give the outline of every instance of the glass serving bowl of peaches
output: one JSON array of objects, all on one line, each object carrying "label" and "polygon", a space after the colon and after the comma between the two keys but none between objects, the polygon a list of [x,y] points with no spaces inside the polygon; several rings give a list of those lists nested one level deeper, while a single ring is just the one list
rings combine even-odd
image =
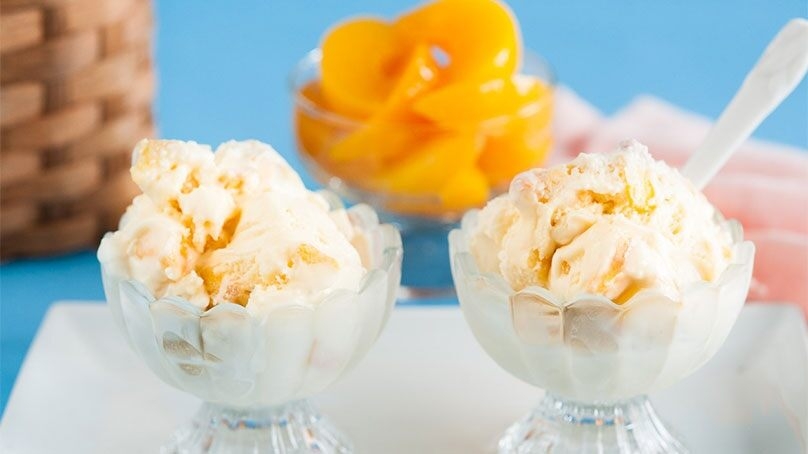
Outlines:
[{"label": "glass serving bowl of peaches", "polygon": [[290,81],[294,99],[294,123],[296,143],[306,167],[318,181],[350,202],[365,202],[378,210],[386,222],[396,223],[402,232],[405,251],[403,285],[405,297],[436,296],[452,289],[446,235],[467,210],[480,207],[492,197],[504,191],[513,175],[543,163],[552,146],[551,126],[554,74],[541,57],[523,50],[517,20],[506,6],[496,0],[442,0],[425,4],[390,21],[372,17],[360,17],[341,22],[326,32],[320,47],[308,53],[293,70]]}]

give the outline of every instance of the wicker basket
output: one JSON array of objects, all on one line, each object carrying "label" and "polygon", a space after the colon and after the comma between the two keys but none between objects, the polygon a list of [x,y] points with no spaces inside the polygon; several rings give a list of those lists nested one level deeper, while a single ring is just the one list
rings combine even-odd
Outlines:
[{"label": "wicker basket", "polygon": [[56,253],[92,247],[104,231],[114,228],[121,213],[136,192],[128,176],[131,148],[140,138],[154,135],[151,108],[154,80],[151,58],[152,6],[150,0],[0,0],[0,193],[0,255],[5,258]]}]

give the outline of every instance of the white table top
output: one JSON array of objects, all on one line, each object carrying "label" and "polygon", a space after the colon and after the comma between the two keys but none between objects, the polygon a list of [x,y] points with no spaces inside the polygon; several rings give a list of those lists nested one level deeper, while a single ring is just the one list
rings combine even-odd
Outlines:
[{"label": "white table top", "polygon": [[[323,412],[354,440],[359,453],[492,453],[497,439],[508,424],[523,416],[538,400],[542,392],[519,381],[497,367],[476,344],[457,307],[401,307],[395,311],[384,333],[365,360],[353,371],[315,400]],[[45,320],[23,366],[0,426],[0,451],[4,453],[153,453],[178,425],[189,418],[200,404],[197,400],[160,382],[126,346],[103,304],[54,304]],[[652,397],[660,414],[696,453],[804,453],[808,416],[808,360],[804,319],[795,307],[751,305],[746,307],[725,346],[714,359],[692,377]]]}]

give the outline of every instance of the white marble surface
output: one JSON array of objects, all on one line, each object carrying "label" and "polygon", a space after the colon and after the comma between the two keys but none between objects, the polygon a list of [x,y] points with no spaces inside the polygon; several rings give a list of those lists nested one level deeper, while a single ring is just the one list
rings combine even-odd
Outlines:
[{"label": "white marble surface", "polygon": [[[316,400],[323,411],[355,441],[359,453],[416,453],[463,454],[492,452],[499,433],[536,403],[541,392],[515,379],[497,367],[475,343],[457,308],[399,307],[370,355],[352,372]],[[200,402],[158,381],[129,350],[113,324],[106,306],[70,303],[54,305],[47,316],[23,366],[0,426],[0,453],[154,453],[178,424],[191,416]],[[662,417],[684,438],[694,453],[804,453],[808,416],[808,361],[804,317],[795,307],[747,305],[723,350],[701,370],[672,388],[652,396]]]}]

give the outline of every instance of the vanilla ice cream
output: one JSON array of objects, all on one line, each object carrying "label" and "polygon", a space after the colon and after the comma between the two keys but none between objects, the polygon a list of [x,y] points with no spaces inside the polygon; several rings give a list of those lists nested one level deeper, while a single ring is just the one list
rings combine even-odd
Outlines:
[{"label": "vanilla ice cream", "polygon": [[481,271],[501,274],[515,291],[530,286],[543,286],[567,302],[584,293],[602,295],[618,303],[624,303],[641,290],[654,289],[676,301],[687,286],[698,281],[714,281],[732,260],[732,238],[717,220],[715,208],[677,171],[651,157],[646,147],[635,141],[627,141],[611,154],[582,154],[569,163],[546,169],[536,169],[520,174],[513,180],[509,192],[491,201],[479,214],[479,222],[471,233],[470,249]]},{"label": "vanilla ice cream", "polygon": [[306,189],[299,177],[277,152],[268,145],[255,141],[223,143],[214,153],[209,146],[188,142],[162,140],[142,140],[134,149],[131,176],[144,193],[135,198],[121,220],[118,231],[106,236],[99,247],[98,257],[112,274],[141,282],[157,297],[179,296],[204,309],[225,301],[241,304],[254,314],[288,303],[313,304],[335,289],[357,290],[365,271],[358,252],[351,243],[353,233],[348,225],[330,213],[330,206],[323,197]]}]

